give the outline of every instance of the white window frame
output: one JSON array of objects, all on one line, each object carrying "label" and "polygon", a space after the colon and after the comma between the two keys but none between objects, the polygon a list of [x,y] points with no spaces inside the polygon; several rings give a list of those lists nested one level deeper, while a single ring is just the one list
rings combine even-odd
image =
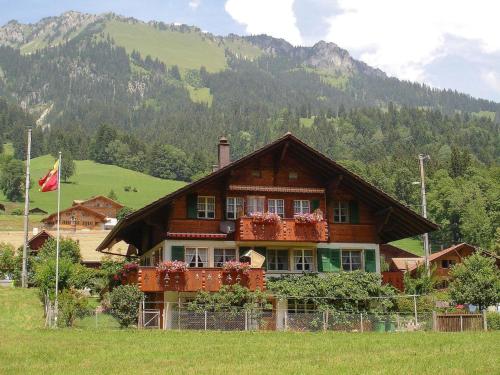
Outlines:
[{"label": "white window frame", "polygon": [[[223,264],[228,261],[233,260],[237,260],[238,258],[237,249],[235,248],[226,248],[214,247],[213,252],[213,257],[214,267],[219,268],[223,267]],[[218,262],[216,252],[218,251],[222,251],[222,262]],[[231,251],[234,252],[234,255],[230,255],[225,252]],[[218,263],[222,263],[219,266]]]},{"label": "white window frame", "polygon": [[[266,252],[266,262],[267,270],[270,271],[284,272],[289,271],[289,250],[287,249],[267,249]],[[278,264],[277,259],[278,253],[282,253],[286,254],[286,260],[284,264],[284,269],[275,268],[271,268],[271,259],[275,260],[276,267]]]},{"label": "white window frame", "polygon": [[[265,208],[265,196],[248,196],[246,201],[247,203],[247,214],[250,214],[254,212],[264,212]],[[253,208],[254,204],[255,202],[255,208],[254,206]]]},{"label": "white window frame", "polygon": [[[200,219],[208,219],[212,220],[215,219],[215,196],[198,196],[197,199],[197,218]],[[213,209],[209,209],[210,205],[212,205]],[[210,212],[212,215],[212,217],[209,217]]]},{"label": "white window frame", "polygon": [[[184,253],[184,260],[190,268],[204,268],[209,267],[209,247],[186,247]],[[204,250],[205,254],[204,260],[202,255]],[[192,254],[195,258],[193,262],[192,261]],[[192,263],[194,263],[194,266],[191,266]],[[189,253],[189,258],[187,257]]]},{"label": "white window frame", "polygon": [[347,201],[335,201],[334,203],[333,216],[333,222],[336,223],[349,223],[350,221],[349,202]]},{"label": "white window frame", "polygon": [[276,199],[272,198],[274,199],[268,199],[268,212],[274,213],[278,214],[283,219],[285,214],[284,199]]},{"label": "white window frame", "polygon": [[[310,272],[314,271],[314,258],[313,251],[310,249],[293,249],[292,258],[293,266],[292,264],[293,270],[293,271],[298,272]],[[310,258],[310,262],[306,262],[305,257]],[[298,269],[296,265],[300,264],[302,269]],[[304,269],[306,265],[309,265],[309,269],[307,270]],[[310,252],[307,256],[305,252]],[[298,259],[301,259],[299,263]]]},{"label": "white window frame", "polygon": [[[343,271],[350,272],[357,270],[362,270],[364,269],[363,252],[362,250],[350,249],[342,249],[341,252],[341,268]],[[353,269],[352,254],[354,253],[359,254],[360,259],[359,262],[359,268],[357,268]],[[344,266],[344,254],[348,254],[349,262],[349,269],[345,269]]]},{"label": "white window frame", "polygon": [[303,214],[310,213],[310,200],[294,200],[294,214]]},{"label": "white window frame", "polygon": [[244,198],[242,197],[227,197],[226,200],[226,219],[230,220],[234,220],[238,218],[244,214]]}]

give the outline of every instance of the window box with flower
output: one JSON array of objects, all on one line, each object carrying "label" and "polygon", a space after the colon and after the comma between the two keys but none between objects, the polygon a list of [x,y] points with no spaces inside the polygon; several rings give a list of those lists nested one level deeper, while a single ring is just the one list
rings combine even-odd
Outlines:
[{"label": "window box with flower", "polygon": [[280,223],[281,222],[281,218],[277,213],[267,212],[253,212],[249,215],[251,219],[252,217],[252,222],[255,224],[261,224],[276,225]]},{"label": "window box with flower", "polygon": [[324,221],[323,214],[320,210],[317,210],[312,213],[298,213],[294,215],[294,217],[295,223],[300,224],[309,224],[313,225]]}]

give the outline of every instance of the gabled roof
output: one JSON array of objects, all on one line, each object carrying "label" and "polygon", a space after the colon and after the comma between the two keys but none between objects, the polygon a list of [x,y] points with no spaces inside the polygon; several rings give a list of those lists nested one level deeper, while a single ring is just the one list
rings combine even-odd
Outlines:
[{"label": "gabled roof", "polygon": [[476,249],[475,247],[466,243],[459,243],[461,244],[454,245],[448,248],[442,250],[438,252],[432,253],[429,257],[429,261],[432,261],[437,259],[441,257],[454,251],[459,250],[463,248],[467,248],[472,250],[475,251]]},{"label": "gabled roof", "polygon": [[39,232],[31,237],[28,241],[28,245],[33,241],[38,238],[44,236],[45,236],[48,238],[54,238],[54,236],[47,231],[45,230],[43,230]]},{"label": "gabled roof", "polygon": [[88,202],[90,202],[98,199],[102,199],[107,201],[111,203],[116,206],[120,207],[124,207],[123,205],[116,201],[108,197],[102,195],[98,195],[85,200],[74,200],[73,203],[75,206],[80,204],[82,205]]},{"label": "gabled roof", "polygon": [[195,190],[201,186],[228,175],[233,170],[269,152],[280,150],[292,153],[317,173],[326,178],[331,178],[342,176],[342,184],[350,188],[354,194],[371,206],[382,212],[388,210],[390,230],[381,235],[384,242],[388,242],[399,239],[435,230],[439,227],[435,224],[424,218],[382,191],[306,144],[288,132],[282,137],[271,143],[214,172],[163,197],[130,214],[117,224],[97,249],[100,251],[125,238],[126,234],[126,229],[169,203],[175,198]]},{"label": "gabled roof", "polygon": [[397,269],[401,271],[411,271],[415,269],[420,265],[424,264],[424,258],[422,257],[413,257],[409,258],[392,258],[392,260],[391,260]]},{"label": "gabled roof", "polygon": [[[69,212],[75,210],[82,210],[96,217],[97,217],[103,221],[105,221],[106,215],[105,215],[94,210],[90,208],[78,204],[70,207],[64,210],[60,211],[60,214],[67,212]],[[57,212],[53,213],[42,220],[42,222],[46,222],[57,217]]]}]

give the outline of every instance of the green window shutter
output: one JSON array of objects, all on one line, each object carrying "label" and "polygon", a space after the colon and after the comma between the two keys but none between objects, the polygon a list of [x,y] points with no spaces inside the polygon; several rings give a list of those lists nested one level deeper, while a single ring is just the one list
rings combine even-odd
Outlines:
[{"label": "green window shutter", "polygon": [[318,248],[317,250],[317,254],[318,272],[332,272],[332,266],[330,256],[330,249],[322,248]]},{"label": "green window shutter", "polygon": [[376,272],[376,259],[375,250],[373,249],[365,249],[364,251],[365,267],[365,271],[368,272]]},{"label": "green window shutter", "polygon": [[184,246],[172,246],[171,249],[172,260],[184,261],[185,260],[184,253]]},{"label": "green window shutter", "polygon": [[356,201],[350,201],[349,204],[349,211],[350,223],[355,224],[359,224],[359,211],[358,202]]},{"label": "green window shutter", "polygon": [[311,203],[311,212],[314,212],[315,210],[320,208],[320,200],[318,199],[312,199],[310,205]]},{"label": "green window shutter", "polygon": [[265,270],[267,269],[267,259],[266,248],[264,247],[254,247],[254,250],[258,253],[266,257],[266,260],[265,260],[262,268]]},{"label": "green window shutter", "polygon": [[331,249],[330,252],[330,259],[332,266],[332,272],[340,272],[341,268],[341,250],[339,249]]},{"label": "green window shutter", "polygon": [[197,217],[197,194],[190,194],[186,196],[187,217],[191,219],[196,219]]},{"label": "green window shutter", "polygon": [[318,272],[339,272],[341,265],[340,249],[317,248],[317,252]]}]

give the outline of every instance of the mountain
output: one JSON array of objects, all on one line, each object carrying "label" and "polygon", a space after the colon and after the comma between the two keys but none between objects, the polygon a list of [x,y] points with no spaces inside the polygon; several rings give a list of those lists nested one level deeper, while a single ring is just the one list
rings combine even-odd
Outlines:
[{"label": "mountain", "polygon": [[[495,149],[495,124],[476,121],[492,139],[485,143],[484,136],[472,137],[464,124],[472,118],[500,119],[500,104],[453,91],[435,89],[419,84],[388,77],[385,73],[351,57],[347,51],[334,44],[321,41],[310,47],[294,47],[284,40],[262,35],[240,37],[233,34],[223,37],[206,33],[195,27],[151,21],[145,22],[112,14],[93,15],[74,12],[68,12],[56,17],[50,17],[33,24],[21,24],[12,20],[0,29],[0,95],[30,112],[35,118],[37,131],[43,132],[45,153],[55,147],[62,137],[72,137],[71,145],[76,158],[87,159],[90,138],[101,124],[108,123],[146,143],[142,150],[156,143],[173,145],[188,153],[196,146],[208,165],[215,155],[214,150],[203,145],[215,144],[219,135],[226,134],[235,145],[233,157],[239,157],[289,130],[304,136],[314,145],[332,156],[339,157],[339,148],[324,144],[325,135],[332,130],[318,125],[322,116],[329,117],[326,123],[340,131],[350,131],[333,118],[354,110],[363,110],[364,124],[356,127],[367,147],[381,137],[391,139],[398,136],[389,134],[389,128],[377,130],[384,121],[379,118],[390,109],[414,108],[424,112],[402,116],[404,129],[398,137],[403,140],[411,132],[419,137],[412,142],[417,148],[431,147],[428,134],[474,150],[480,146],[488,151],[477,151],[478,160],[488,162],[497,158],[488,150]],[[0,121],[0,136],[15,143],[21,132],[2,126]],[[448,122],[443,116],[466,116],[453,124],[457,128],[441,127],[436,121]],[[351,159],[356,151],[343,148],[340,157]],[[365,162],[371,157],[363,154],[355,157]],[[425,128],[417,132],[416,128],[415,121]],[[373,123],[368,133],[364,129],[367,123]],[[343,140],[346,146],[357,138]],[[437,149],[442,145],[439,141],[431,146]],[[21,157],[24,147],[16,147]],[[385,149],[380,157],[390,154]],[[356,115],[350,122],[358,122]]]}]

